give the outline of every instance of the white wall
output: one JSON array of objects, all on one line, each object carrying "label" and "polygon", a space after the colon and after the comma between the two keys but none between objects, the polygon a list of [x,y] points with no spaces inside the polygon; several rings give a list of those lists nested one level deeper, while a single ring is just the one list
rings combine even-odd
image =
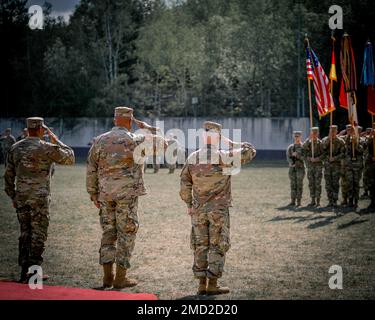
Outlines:
[{"label": "white wall", "polygon": [[[211,118],[207,119],[201,118],[162,118],[158,121],[164,121],[164,132],[176,128],[183,130],[187,138],[188,129],[197,129],[201,128],[204,121],[209,120],[218,122],[222,124],[224,129],[241,129],[242,140],[250,142],[258,149],[263,150],[284,150],[291,143],[293,130],[300,130],[307,136],[309,129],[309,122],[308,118]],[[100,134],[109,130],[112,126],[112,118],[74,118],[58,119],[48,118],[44,120],[48,126],[53,127],[55,132],[59,135],[62,141],[67,144],[74,147],[83,147],[88,145],[92,138]],[[13,135],[17,137],[25,126],[25,119],[5,118],[0,118],[0,132],[3,132],[6,127],[12,127]],[[155,120],[145,119],[141,119],[155,125]]]}]

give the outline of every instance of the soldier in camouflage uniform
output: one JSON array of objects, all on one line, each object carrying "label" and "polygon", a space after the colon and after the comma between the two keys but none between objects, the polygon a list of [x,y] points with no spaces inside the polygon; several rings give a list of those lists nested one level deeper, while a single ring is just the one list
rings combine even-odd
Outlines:
[{"label": "soldier in camouflage uniform", "polygon": [[324,138],[322,141],[322,146],[324,158],[324,174],[326,185],[326,190],[329,202],[328,207],[332,207],[336,208],[339,194],[339,189],[341,173],[341,162],[345,156],[345,142],[341,138],[337,136],[338,127],[334,125],[330,127],[330,131],[329,136]]},{"label": "soldier in camouflage uniform", "polygon": [[5,167],[7,166],[7,160],[8,154],[13,144],[16,143],[16,139],[14,137],[11,133],[11,128],[7,128],[4,133],[0,138],[0,142],[2,145],[2,149]]},{"label": "soldier in camouflage uniform", "polygon": [[367,209],[370,212],[375,212],[375,124],[374,122],[373,127],[371,134],[368,137],[366,141],[366,166],[367,170],[366,173],[368,176],[368,182],[369,186],[371,203]]},{"label": "soldier in camouflage uniform", "polygon": [[311,136],[305,141],[303,145],[304,155],[306,161],[307,167],[307,174],[309,185],[311,200],[309,207],[320,206],[322,176],[323,166],[323,154],[322,143],[319,137],[319,128],[315,127],[311,129]]},{"label": "soldier in camouflage uniform", "polygon": [[357,208],[358,204],[360,188],[360,175],[363,168],[363,145],[358,139],[358,137],[356,137],[354,128],[351,126],[347,129],[348,133],[344,140],[345,141],[346,151],[344,163],[344,174],[346,186],[345,194],[349,197],[349,207]]},{"label": "soldier in camouflage uniform", "polygon": [[[131,132],[133,120],[141,128],[155,133],[157,129],[133,118],[133,109],[119,106],[115,111],[115,127],[110,131],[95,138],[88,155],[87,168],[87,190],[92,200],[100,211],[100,223],[103,230],[100,251],[100,263],[103,267],[104,274],[103,281],[103,289],[112,288],[120,289],[137,285],[137,281],[126,277],[127,271],[130,267],[130,260],[135,243],[136,235],[139,227],[137,214],[138,202],[138,197],[146,194],[143,178],[144,166],[144,156],[159,154],[155,144],[164,146],[165,141],[161,137],[151,134],[135,134]],[[151,153],[148,153],[149,147],[141,148],[151,140],[154,144]],[[114,276],[114,264],[116,264],[116,276]]]},{"label": "soldier in camouflage uniform", "polygon": [[191,246],[194,251],[193,273],[199,280],[198,295],[207,294],[211,295],[228,293],[230,289],[218,286],[217,280],[222,276],[226,253],[230,247],[229,229],[230,229],[229,207],[231,207],[231,176],[229,171],[233,168],[233,162],[228,161],[228,157],[233,156],[243,164],[250,162],[255,157],[256,151],[250,143],[235,143],[223,137],[223,138],[232,150],[228,151],[220,150],[221,125],[213,122],[204,122],[204,147],[190,155],[181,173],[181,181],[180,196],[187,205],[187,210],[192,220]]},{"label": "soldier in camouflage uniform", "polygon": [[[27,118],[27,124],[29,136],[13,145],[8,156],[8,164],[4,175],[5,181],[5,191],[12,200],[17,212],[21,234],[19,240],[19,264],[22,268],[21,275],[21,281],[24,282],[29,278],[28,271],[29,267],[33,265],[41,265],[43,261],[42,255],[44,251],[49,222],[50,189],[51,169],[52,164],[56,163],[64,165],[71,165],[75,163],[74,153],[72,149],[61,142],[57,138],[44,124],[43,118]],[[48,130],[52,143],[42,141],[45,128]]]},{"label": "soldier in camouflage uniform", "polygon": [[289,175],[291,190],[291,202],[288,206],[296,206],[296,200],[297,202],[297,207],[301,207],[301,202],[303,191],[303,182],[305,175],[305,167],[303,158],[302,135],[302,131],[296,131],[293,133],[294,139],[294,143],[289,146],[287,150],[287,158],[289,165]]}]

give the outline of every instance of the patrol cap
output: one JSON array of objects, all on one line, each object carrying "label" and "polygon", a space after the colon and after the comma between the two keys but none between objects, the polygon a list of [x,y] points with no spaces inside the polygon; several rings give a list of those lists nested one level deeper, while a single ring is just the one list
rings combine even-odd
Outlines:
[{"label": "patrol cap", "polygon": [[41,128],[45,126],[44,123],[44,119],[40,117],[29,117],[31,118],[27,118],[26,122],[27,124],[27,128],[30,129],[36,129]]},{"label": "patrol cap", "polygon": [[293,134],[296,138],[298,136],[302,136],[302,131],[293,131]]},{"label": "patrol cap", "polygon": [[203,127],[206,131],[211,131],[219,133],[221,133],[222,125],[214,122],[209,121],[205,121],[207,122],[204,122]]},{"label": "patrol cap", "polygon": [[132,108],[124,107],[116,107],[115,110],[115,117],[119,117],[132,118],[134,110]]},{"label": "patrol cap", "polygon": [[358,130],[362,131],[363,129],[363,127],[361,126],[356,127],[358,128]]},{"label": "patrol cap", "polygon": [[348,129],[352,129],[353,128],[351,124],[349,124],[347,125],[346,126],[347,131]]},{"label": "patrol cap", "polygon": [[7,128],[6,127],[5,132],[11,132],[11,128]]},{"label": "patrol cap", "polygon": [[315,132],[315,133],[319,132],[319,127],[312,127],[311,130],[311,132]]}]

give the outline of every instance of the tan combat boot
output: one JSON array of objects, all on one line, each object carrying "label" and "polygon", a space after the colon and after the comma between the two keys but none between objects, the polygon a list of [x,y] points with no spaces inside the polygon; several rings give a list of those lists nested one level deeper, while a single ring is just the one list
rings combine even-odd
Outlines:
[{"label": "tan combat boot", "polygon": [[116,289],[122,289],[135,286],[138,284],[136,280],[127,278],[126,275],[127,269],[126,269],[121,266],[117,265],[116,270],[116,275],[115,279],[113,283],[113,287]]},{"label": "tan combat boot", "polygon": [[297,206],[296,204],[297,207],[301,207],[301,199],[297,199]]},{"label": "tan combat boot", "polygon": [[210,278],[208,282],[207,291],[207,295],[213,295],[228,294],[230,291],[230,289],[226,287],[220,287],[217,283],[217,278]]},{"label": "tan combat boot", "polygon": [[103,264],[103,269],[104,273],[103,280],[103,289],[108,289],[112,288],[114,279],[113,267],[113,263],[106,263],[108,264]]},{"label": "tan combat boot", "polygon": [[197,295],[206,295],[207,291],[207,278],[205,277],[200,277],[199,280],[199,285]]}]

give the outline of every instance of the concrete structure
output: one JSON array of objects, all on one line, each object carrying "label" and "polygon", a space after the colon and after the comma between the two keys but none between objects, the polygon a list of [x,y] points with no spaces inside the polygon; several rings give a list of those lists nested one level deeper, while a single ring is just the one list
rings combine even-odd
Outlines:
[{"label": "concrete structure", "polygon": [[[241,141],[249,141],[259,150],[258,159],[267,159],[272,160],[285,158],[285,150],[291,141],[291,135],[294,130],[301,130],[304,134],[304,138],[308,135],[309,129],[309,122],[308,118],[162,118],[158,120],[145,118],[144,120],[155,125],[163,127],[161,124],[164,124],[164,134],[173,129],[179,129],[184,132],[186,139],[185,143],[187,147],[188,131],[201,128],[204,121],[209,120],[216,121],[222,123],[224,129],[229,129],[230,137],[233,137],[233,129],[241,129]],[[47,125],[54,128],[54,130],[65,143],[72,146],[77,150],[78,156],[85,156],[87,149],[92,138],[100,134],[109,130],[112,126],[112,118],[68,118],[62,119],[50,118],[46,118],[45,121]],[[7,127],[12,127],[13,135],[17,137],[25,126],[25,119],[5,118],[0,118],[0,133]]]}]

